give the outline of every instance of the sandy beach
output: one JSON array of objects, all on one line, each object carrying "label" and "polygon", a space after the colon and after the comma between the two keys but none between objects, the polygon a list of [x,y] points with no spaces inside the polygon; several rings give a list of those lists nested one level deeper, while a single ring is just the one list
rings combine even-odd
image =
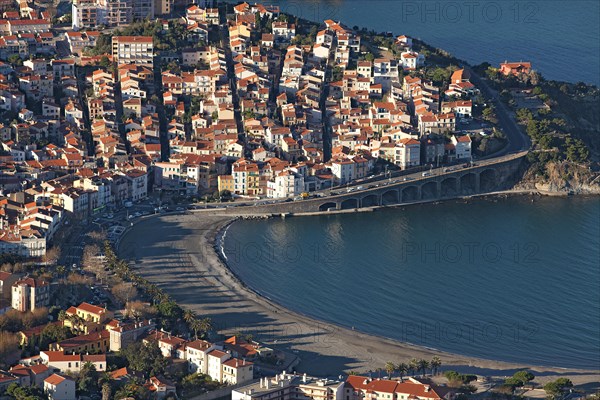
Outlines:
[{"label": "sandy beach", "polygon": [[534,371],[538,384],[561,376],[566,377],[589,391],[600,386],[600,371],[580,370],[570,370],[509,363],[468,357],[441,352],[370,335],[309,318],[290,311],[271,302],[245,287],[220,260],[213,248],[216,235],[233,217],[204,212],[184,215],[167,215],[152,217],[139,221],[121,240],[119,251],[120,256],[133,262],[139,273],[165,290],[182,306],[194,310],[198,315],[211,317],[217,330],[223,334],[241,332],[253,334],[255,339],[275,348],[287,351],[300,357],[301,361],[296,370],[319,376],[336,376],[345,371],[365,372],[383,367],[388,360],[397,363],[414,357],[429,359],[436,355],[441,358],[445,367],[452,365],[452,369],[492,377],[511,376],[517,369],[528,368]]}]

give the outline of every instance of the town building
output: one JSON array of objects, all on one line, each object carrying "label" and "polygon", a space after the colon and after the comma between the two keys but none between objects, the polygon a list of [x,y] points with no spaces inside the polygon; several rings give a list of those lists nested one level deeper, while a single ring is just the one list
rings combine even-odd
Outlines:
[{"label": "town building", "polygon": [[112,56],[116,63],[123,64],[133,64],[152,67],[154,55],[153,40],[152,36],[112,36]]},{"label": "town building", "polygon": [[50,288],[49,283],[43,280],[31,278],[25,278],[15,282],[12,286],[12,307],[20,312],[32,311],[49,305],[49,300]]},{"label": "town building", "polygon": [[69,376],[57,374],[55,373],[44,380],[44,385],[43,387],[44,391],[50,400],[76,400],[75,380]]}]

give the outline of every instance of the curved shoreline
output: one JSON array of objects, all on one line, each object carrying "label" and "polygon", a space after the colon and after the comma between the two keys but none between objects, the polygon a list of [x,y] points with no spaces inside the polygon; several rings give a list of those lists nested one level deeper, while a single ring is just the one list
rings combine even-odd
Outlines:
[{"label": "curved shoreline", "polygon": [[[280,306],[243,283],[222,258],[218,247],[227,227],[238,219],[230,216],[208,215],[200,213],[191,215],[174,215],[158,217],[178,231],[196,230],[201,232],[195,235],[190,232],[172,242],[174,246],[161,255],[174,262],[171,273],[168,266],[164,267],[159,257],[158,264],[154,268],[151,252],[140,258],[136,256],[136,244],[156,249],[155,243],[152,239],[153,231],[159,231],[156,243],[160,241],[160,237],[168,236],[161,224],[152,224],[154,218],[141,221],[122,238],[120,255],[131,259],[131,250],[143,269],[142,274],[162,287],[184,306],[212,317],[221,333],[232,333],[240,331],[254,333],[257,339],[284,351],[297,353],[301,359],[298,369],[318,375],[335,376],[343,371],[356,370],[363,372],[380,368],[388,361],[398,361],[414,357],[429,359],[436,355],[440,357],[444,364],[460,371],[489,376],[506,376],[519,369],[526,368],[537,371],[536,375],[548,380],[561,376],[569,376],[575,384],[588,384],[599,381],[599,371],[537,366],[490,360],[458,355],[353,330],[328,322],[316,319]],[[179,260],[189,258],[188,262],[177,262],[177,258],[172,255],[174,248],[180,250]],[[211,250],[203,253],[201,261],[197,257],[197,246]],[[134,234],[140,227],[149,224],[143,236]],[[170,287],[169,283],[176,283],[181,289]],[[244,308],[243,312],[236,312],[237,308]],[[137,239],[144,239],[144,243],[138,243]]]},{"label": "curved shoreline", "polygon": [[[214,250],[227,272],[233,276],[242,287],[272,305],[288,312],[318,323],[331,325],[341,329],[355,332],[381,340],[396,342],[421,350],[432,351],[441,354],[451,355],[457,357],[465,357],[483,361],[492,361],[500,363],[526,365],[516,361],[490,360],[475,356],[465,355],[449,352],[435,347],[425,346],[410,342],[397,339],[379,334],[368,332],[338,323],[322,319],[297,310],[291,309],[263,294],[249,285],[232,269],[227,260],[225,253],[225,238],[228,230],[234,223],[238,223],[244,220],[240,218],[233,218],[217,231],[215,235]],[[583,371],[588,371],[584,369],[548,365],[536,365],[529,368],[539,368],[543,369],[568,371],[572,370]]]}]

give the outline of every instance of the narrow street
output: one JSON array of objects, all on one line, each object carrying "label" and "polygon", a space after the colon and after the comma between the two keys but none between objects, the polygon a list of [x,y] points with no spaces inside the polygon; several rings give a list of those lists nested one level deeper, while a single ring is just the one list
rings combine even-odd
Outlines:
[{"label": "narrow street", "polygon": [[87,132],[86,138],[88,150],[88,155],[93,155],[95,150],[94,148],[91,128],[91,124],[89,111],[87,101],[87,97],[85,93],[85,71],[82,67],[76,66],[76,78],[79,97],[80,107],[81,105],[85,125]]},{"label": "narrow street", "polygon": [[323,153],[324,157],[324,161],[328,161],[331,157],[332,149],[332,131],[329,119],[327,116],[327,99],[329,95],[329,84],[333,79],[333,69],[335,54],[337,47],[337,38],[332,43],[328,59],[325,67],[323,85],[321,91],[320,106],[322,122]]},{"label": "narrow street", "polygon": [[239,97],[237,90],[237,85],[235,76],[233,58],[229,43],[229,31],[225,16],[222,13],[227,10],[220,9],[221,24],[219,26],[219,31],[221,43],[221,47],[224,49],[227,69],[227,77],[229,82],[229,86],[232,93],[232,98],[234,109],[234,117],[235,117],[238,135],[244,142],[246,145],[246,137],[243,125]]},{"label": "narrow street", "polygon": [[127,154],[130,154],[130,144],[127,139],[127,135],[125,129],[125,124],[123,118],[124,114],[123,109],[123,102],[120,79],[115,82],[115,99],[116,119],[115,124],[116,122],[118,128],[119,134],[126,148]]},{"label": "narrow street", "polygon": [[164,108],[162,78],[162,65],[156,65],[157,61],[155,59],[154,74],[154,83],[155,93],[158,98],[158,104],[156,104],[156,109],[159,121],[159,138],[161,146],[161,161],[168,161],[170,153],[168,133],[167,132],[168,122]]}]

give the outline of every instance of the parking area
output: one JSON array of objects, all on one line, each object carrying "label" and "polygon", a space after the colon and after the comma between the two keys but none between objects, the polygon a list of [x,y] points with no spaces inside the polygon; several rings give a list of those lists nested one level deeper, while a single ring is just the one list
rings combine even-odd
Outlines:
[{"label": "parking area", "polygon": [[108,228],[107,235],[108,240],[112,243],[116,243],[124,232],[126,228],[120,225],[114,225]]},{"label": "parking area", "polygon": [[476,134],[484,136],[491,133],[492,129],[488,123],[475,119],[458,119],[456,125],[457,130],[465,134],[474,135]]}]

